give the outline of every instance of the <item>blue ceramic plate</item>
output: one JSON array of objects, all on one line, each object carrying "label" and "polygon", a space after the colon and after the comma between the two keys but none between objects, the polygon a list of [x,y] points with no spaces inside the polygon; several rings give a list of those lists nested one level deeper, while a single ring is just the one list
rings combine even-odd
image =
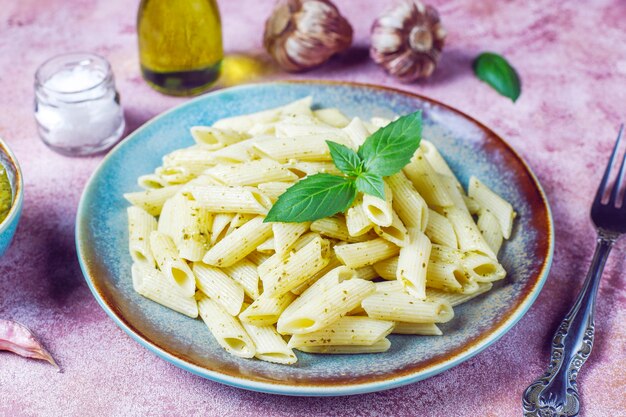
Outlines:
[{"label": "blue ceramic plate", "polygon": [[[107,156],[86,187],[78,209],[76,239],[80,263],[88,284],[101,306],[122,329],[138,342],[164,359],[184,369],[215,381],[250,390],[291,395],[346,395],[385,390],[427,378],[461,363],[496,341],[522,317],[539,293],[547,276],[553,252],[553,228],[549,207],[541,187],[524,161],[501,139],[486,127],[458,111],[429,99],[397,90],[368,85],[306,81],[302,82],[278,82],[225,89],[199,97],[169,111],[147,123],[122,142]],[[391,336],[392,348],[386,353],[365,355],[318,355],[298,353],[299,360],[295,366],[283,366],[255,360],[245,360],[227,354],[214,340],[202,321],[188,318],[141,297],[133,290],[130,275],[131,259],[128,253],[126,206],[122,193],[137,190],[136,177],[153,171],[167,152],[194,144],[188,129],[195,125],[209,125],[221,118],[258,111],[282,105],[311,94],[317,107],[338,107],[351,117],[392,116],[422,109],[424,116],[424,137],[434,142],[465,186],[470,175],[475,175],[511,202],[519,214],[511,240],[500,251],[501,260],[508,273],[508,277],[487,294],[455,309],[456,319],[441,326],[444,337]]]}]

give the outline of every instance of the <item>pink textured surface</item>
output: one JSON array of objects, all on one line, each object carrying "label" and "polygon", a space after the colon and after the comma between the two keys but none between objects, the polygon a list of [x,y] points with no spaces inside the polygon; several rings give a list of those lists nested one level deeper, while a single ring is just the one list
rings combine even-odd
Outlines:
[{"label": "pink textured surface", "polygon": [[[38,140],[33,120],[33,75],[38,65],[51,55],[72,51],[91,51],[104,55],[113,66],[131,130],[155,115],[184,101],[154,93],[139,76],[134,23],[136,3],[120,0],[25,0],[3,2],[0,13],[0,135],[11,145],[23,167],[26,190],[24,212],[15,241],[0,263],[0,317],[22,321],[37,333],[65,370],[60,374],[46,364],[0,352],[0,416],[177,415],[258,416],[345,415],[520,416],[520,397],[525,386],[545,369],[549,352],[548,338],[575,298],[592,253],[594,232],[588,218],[588,208],[621,120],[626,100],[626,4],[617,0],[587,2],[584,6],[562,2],[436,1],[449,37],[440,66],[430,81],[406,86],[395,83],[367,58],[368,27],[387,1],[337,0],[337,4],[356,29],[353,49],[323,67],[296,77],[359,81],[399,87],[438,99],[469,113],[505,137],[533,167],[549,197],[556,222],[556,252],[551,276],[531,311],[506,335],[483,353],[457,367],[431,379],[391,391],[346,398],[288,398],[238,390],[199,378],[157,358],[120,331],[94,301],[79,270],[74,249],[74,217],[82,188],[102,157],[71,159],[52,153]],[[626,357],[626,298],[622,242],[610,258],[600,290],[596,319],[597,338],[592,356],[579,377],[584,415],[589,417],[626,416],[624,361]],[[274,1],[221,0],[226,52],[261,55],[261,29]],[[519,71],[524,84],[522,96],[515,105],[472,77],[470,60],[483,49],[504,53]],[[279,72],[269,78],[290,78]]]}]

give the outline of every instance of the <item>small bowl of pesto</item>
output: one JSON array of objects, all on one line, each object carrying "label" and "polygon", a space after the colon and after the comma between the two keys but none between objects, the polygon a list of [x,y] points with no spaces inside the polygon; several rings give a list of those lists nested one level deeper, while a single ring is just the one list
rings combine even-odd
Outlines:
[{"label": "small bowl of pesto", "polygon": [[16,158],[5,142],[0,139],[0,258],[9,246],[15,233],[21,215],[23,200],[23,181],[21,172]]}]

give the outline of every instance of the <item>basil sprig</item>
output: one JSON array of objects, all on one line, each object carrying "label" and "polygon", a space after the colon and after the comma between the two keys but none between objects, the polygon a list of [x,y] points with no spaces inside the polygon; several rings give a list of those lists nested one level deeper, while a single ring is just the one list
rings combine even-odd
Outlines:
[{"label": "basil sprig", "polygon": [[474,60],[473,67],[475,75],[481,80],[487,83],[502,95],[509,98],[514,102],[517,100],[521,93],[521,81],[515,69],[501,56],[494,53],[486,52],[481,54]]},{"label": "basil sprig", "polygon": [[360,147],[357,152],[339,143],[327,141],[332,159],[335,165],[345,176],[320,173],[305,178],[287,189],[278,199],[265,218],[265,222],[299,222],[312,221],[342,212],[351,206],[359,191],[383,199],[385,194],[383,177],[389,176],[398,172],[408,163],[419,146],[421,138],[422,117],[421,110],[402,117],[370,135]]}]

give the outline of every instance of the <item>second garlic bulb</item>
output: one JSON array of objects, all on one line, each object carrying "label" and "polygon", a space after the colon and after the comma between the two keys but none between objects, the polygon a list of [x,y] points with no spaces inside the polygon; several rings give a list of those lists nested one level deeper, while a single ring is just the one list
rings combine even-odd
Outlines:
[{"label": "second garlic bulb", "polygon": [[371,42],[370,55],[374,61],[384,67],[387,72],[404,82],[410,82],[430,76],[437,65],[444,43],[446,33],[441,24],[437,11],[432,6],[424,6],[419,0],[404,0],[378,18],[373,24]]}]

